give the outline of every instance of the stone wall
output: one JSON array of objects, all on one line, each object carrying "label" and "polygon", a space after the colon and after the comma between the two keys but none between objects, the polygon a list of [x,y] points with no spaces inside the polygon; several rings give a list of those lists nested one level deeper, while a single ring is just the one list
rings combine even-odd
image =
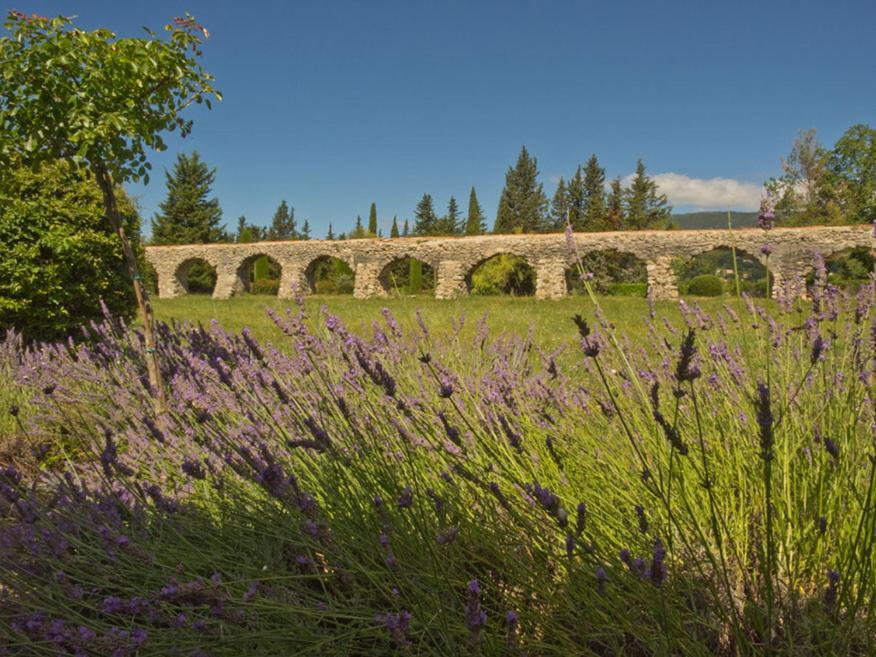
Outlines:
[{"label": "stone wall", "polygon": [[[836,252],[853,247],[876,248],[876,244],[869,226],[779,228],[766,232],[760,229],[576,233],[570,239],[562,234],[491,235],[468,237],[421,237],[332,241],[263,242],[244,244],[154,246],[146,248],[146,257],[158,273],[159,298],[177,297],[187,292],[186,272],[192,261],[203,260],[215,267],[218,276],[213,298],[228,298],[245,290],[248,266],[254,258],[265,255],[274,259],[282,268],[279,297],[290,298],[297,290],[312,292],[311,267],[321,257],[336,257],[348,263],[355,273],[354,297],[363,298],[388,295],[380,276],[391,262],[408,257],[416,258],[431,266],[436,274],[435,296],[439,298],[451,298],[468,294],[470,274],[480,263],[494,255],[505,253],[523,257],[536,273],[536,297],[549,299],[567,295],[565,272],[585,253],[610,249],[631,254],[645,262],[649,289],[654,298],[677,298],[678,292],[671,262],[676,258],[689,258],[716,248],[733,246],[766,264],[773,274],[777,289],[793,287],[812,267],[816,253],[826,257]],[[760,252],[764,244],[770,244],[772,253],[767,260]]]}]

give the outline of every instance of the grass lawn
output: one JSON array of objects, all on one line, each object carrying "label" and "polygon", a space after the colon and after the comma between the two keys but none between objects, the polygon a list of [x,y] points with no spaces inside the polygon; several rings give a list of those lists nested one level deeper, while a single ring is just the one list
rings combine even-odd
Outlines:
[{"label": "grass lawn", "polygon": [[[477,320],[486,315],[491,335],[511,332],[523,336],[532,328],[537,346],[548,349],[572,343],[577,332],[570,318],[577,313],[591,318],[595,307],[589,298],[580,296],[544,301],[526,297],[495,296],[467,297],[454,300],[438,300],[431,297],[410,297],[358,300],[348,296],[309,296],[306,302],[307,314],[316,319],[322,306],[342,319],[352,331],[368,333],[373,320],[382,323],[381,309],[389,308],[404,330],[416,327],[416,311],[420,311],[430,331],[441,334],[455,329],[461,316],[466,318],[459,336],[465,338],[473,335]],[[225,300],[215,300],[205,295],[190,295],[174,299],[154,299],[155,316],[162,321],[174,320],[207,323],[215,319],[227,330],[236,333],[246,327],[261,341],[277,342],[286,339],[265,312],[268,307],[281,310],[294,305],[291,300],[280,300],[270,296],[247,295]],[[646,330],[644,320],[649,314],[647,300],[636,297],[606,296],[598,300],[608,318],[625,334],[631,336],[643,335]],[[742,300],[726,298],[686,299],[689,304],[699,303],[705,312],[712,312],[727,302],[739,311],[745,310]],[[680,320],[679,301],[666,301],[655,304],[659,315],[673,321]]]}]

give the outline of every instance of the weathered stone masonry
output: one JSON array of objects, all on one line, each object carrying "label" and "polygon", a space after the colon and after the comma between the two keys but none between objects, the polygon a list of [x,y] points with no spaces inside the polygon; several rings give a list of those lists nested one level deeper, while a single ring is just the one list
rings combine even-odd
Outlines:
[{"label": "weathered stone masonry", "polygon": [[[468,294],[468,276],[481,262],[495,255],[504,253],[522,256],[536,273],[536,297],[545,299],[560,298],[567,294],[565,272],[581,256],[588,252],[612,249],[634,255],[646,263],[649,290],[655,298],[676,298],[678,293],[671,263],[674,258],[690,258],[718,247],[735,247],[765,263],[773,274],[776,289],[793,287],[812,267],[816,253],[825,257],[851,247],[876,247],[870,226],[779,228],[766,232],[761,229],[576,233],[571,241],[561,234],[491,235],[453,238],[435,237],[330,241],[263,242],[244,244],[183,245],[146,247],[146,257],[158,273],[159,298],[177,297],[187,292],[187,270],[196,260],[203,260],[215,267],[217,275],[213,298],[226,299],[247,289],[245,275],[252,260],[266,254],[281,266],[279,297],[291,298],[297,288],[305,292],[312,291],[311,268],[322,257],[334,257],[346,261],[355,273],[354,297],[361,298],[387,295],[382,275],[389,264],[407,257],[416,258],[431,266],[436,274],[436,298],[452,298]],[[763,244],[770,244],[772,252],[767,261],[761,253]]]}]

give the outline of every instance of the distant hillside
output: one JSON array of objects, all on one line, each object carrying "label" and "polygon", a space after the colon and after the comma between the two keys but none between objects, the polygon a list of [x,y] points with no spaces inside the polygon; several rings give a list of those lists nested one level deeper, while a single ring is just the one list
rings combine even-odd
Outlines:
[{"label": "distant hillside", "polygon": [[[707,211],[703,212],[697,212],[673,214],[671,220],[676,227],[683,230],[698,229],[727,228],[728,220],[726,211]],[[739,212],[733,211],[731,213],[732,226],[736,228],[753,227],[757,225],[758,212]]]}]

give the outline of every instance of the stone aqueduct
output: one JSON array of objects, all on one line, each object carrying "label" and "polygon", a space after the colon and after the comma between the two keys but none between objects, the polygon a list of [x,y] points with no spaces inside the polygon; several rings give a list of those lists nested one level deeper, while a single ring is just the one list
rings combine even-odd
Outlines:
[{"label": "stone aqueduct", "polygon": [[[817,253],[825,257],[852,247],[876,248],[876,241],[869,226],[778,228],[767,232],[759,229],[574,233],[574,245],[564,234],[491,235],[468,237],[421,237],[332,241],[263,242],[244,244],[154,246],[146,248],[146,257],[158,274],[158,293],[160,298],[177,297],[187,292],[187,271],[191,263],[202,260],[215,267],[217,277],[213,298],[226,299],[245,290],[248,267],[256,257],[269,256],[281,266],[279,297],[293,297],[296,288],[311,291],[310,266],[322,257],[334,257],[347,262],[355,273],[354,297],[364,298],[387,295],[382,275],[388,265],[403,258],[415,258],[431,266],[435,273],[435,297],[445,299],[468,295],[468,275],[483,261],[497,254],[512,254],[524,258],[536,273],[536,297],[546,299],[560,298],[567,294],[565,272],[581,256],[589,252],[611,249],[634,255],[646,263],[648,288],[654,298],[670,299],[679,296],[671,263],[674,258],[690,258],[715,248],[732,246],[766,264],[774,277],[775,289],[794,287],[811,268]],[[763,244],[769,244],[773,251],[767,261],[761,252]]]}]

